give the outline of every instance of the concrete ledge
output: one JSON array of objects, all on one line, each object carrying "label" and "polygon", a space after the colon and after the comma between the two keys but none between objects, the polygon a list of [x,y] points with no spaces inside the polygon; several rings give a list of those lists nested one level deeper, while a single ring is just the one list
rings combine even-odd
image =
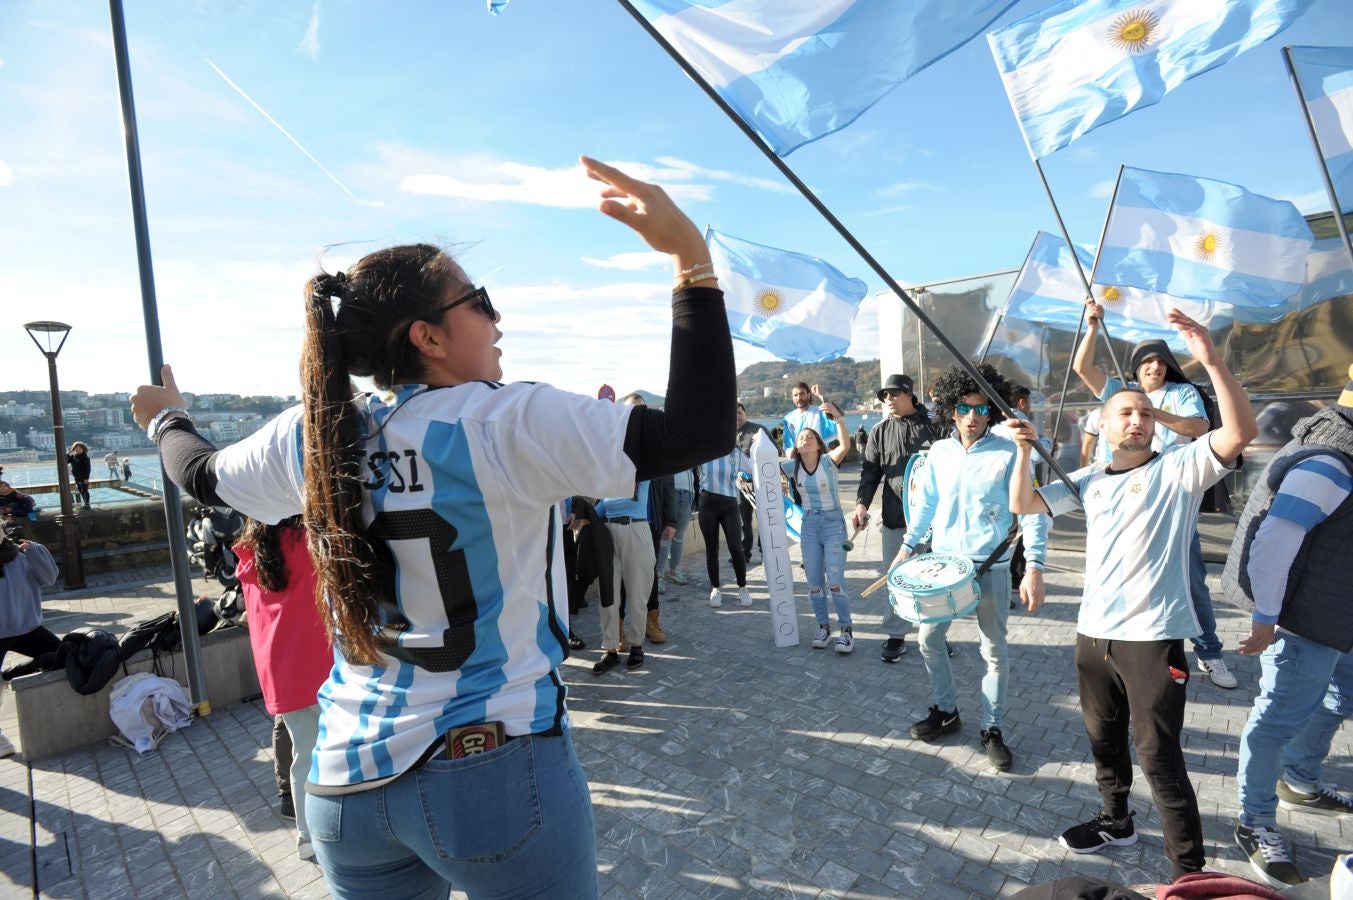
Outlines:
[{"label": "concrete ledge", "polygon": [[[125,676],[120,667],[113,679],[98,693],[87,695],[78,694],[70,685],[63,670],[34,674],[11,681],[19,727],[20,745],[25,759],[30,761],[85,745],[101,742],[117,733],[109,713],[109,696],[114,685]],[[213,707],[223,707],[261,693],[246,627],[232,627],[200,638],[209,701]],[[182,651],[160,656],[162,672],[187,687],[186,667]],[[153,671],[153,653],[144,650],[127,663],[127,674]]]}]

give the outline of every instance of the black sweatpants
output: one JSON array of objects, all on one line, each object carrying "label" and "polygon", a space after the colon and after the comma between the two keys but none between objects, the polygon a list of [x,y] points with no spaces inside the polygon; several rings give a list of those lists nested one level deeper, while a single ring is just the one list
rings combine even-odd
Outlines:
[{"label": "black sweatpants", "polygon": [[741,545],[743,552],[744,560],[750,560],[753,548],[753,525],[754,511],[751,504],[746,497],[740,494],[739,498],[739,511],[741,519]]},{"label": "black sweatpants", "polygon": [[291,796],[290,768],[293,760],[294,750],[290,732],[286,727],[282,715],[275,715],[272,733],[272,746],[274,754],[275,779],[279,798]]},{"label": "black sweatpants", "polygon": [[721,529],[733,564],[737,587],[746,586],[746,563],[740,540],[740,517],[737,498],[701,491],[699,499],[698,523],[705,546],[707,571],[711,587],[720,587],[718,553],[719,533]]},{"label": "black sweatpants", "polygon": [[1159,812],[1167,853],[1178,875],[1202,870],[1206,860],[1200,816],[1195,793],[1187,772],[1180,740],[1183,724],[1189,668],[1182,640],[1140,641],[1110,641],[1077,634],[1076,657],[1081,707],[1096,769],[1096,778],[1106,811],[1117,819],[1126,818],[1133,773],[1127,740],[1130,722],[1139,763]]},{"label": "black sweatpants", "polygon": [[55,653],[60,644],[60,639],[44,626],[40,625],[38,627],[21,635],[0,638],[0,666],[3,666],[4,658],[8,652],[14,651],[29,657],[39,664],[14,674],[27,674],[32,671],[39,671],[50,667],[50,659],[43,659]]}]

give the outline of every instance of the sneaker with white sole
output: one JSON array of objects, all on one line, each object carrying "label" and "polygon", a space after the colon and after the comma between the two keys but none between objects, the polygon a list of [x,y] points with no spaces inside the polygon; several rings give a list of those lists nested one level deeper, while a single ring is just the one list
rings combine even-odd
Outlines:
[{"label": "sneaker with white sole", "polygon": [[835,651],[839,654],[850,654],[853,650],[853,636],[851,626],[847,626],[842,628],[835,642]]},{"label": "sneaker with white sole", "polygon": [[1212,682],[1217,686],[1224,689],[1235,689],[1238,685],[1238,681],[1225,662],[1221,658],[1209,660],[1198,658],[1198,669],[1202,672],[1208,674]]},{"label": "sneaker with white sole", "polygon": [[739,587],[738,600],[739,605],[743,607],[749,607],[753,605],[753,600],[749,592],[748,587]]},{"label": "sneaker with white sole", "polygon": [[722,606],[721,593],[720,589],[716,587],[711,589],[709,600],[709,605],[714,608],[718,608]]},{"label": "sneaker with white sole", "polygon": [[688,581],[685,575],[679,570],[669,570],[666,577],[668,581],[677,585],[686,585]]},{"label": "sneaker with white sole", "polygon": [[1278,829],[1259,826],[1248,828],[1241,824],[1237,824],[1234,835],[1237,844],[1247,856],[1252,868],[1263,882],[1276,888],[1283,888],[1303,883],[1304,879],[1294,864],[1291,851],[1286,839]]},{"label": "sneaker with white sole", "polygon": [[824,649],[831,641],[831,629],[827,626],[819,626],[813,639],[811,645],[815,649]]},{"label": "sneaker with white sole", "polygon": [[1280,778],[1276,789],[1279,805],[1285,808],[1302,811],[1319,815],[1336,816],[1353,814],[1353,794],[1340,791],[1333,785],[1328,783],[1321,783],[1315,792],[1308,793],[1296,790]]},{"label": "sneaker with white sole", "polygon": [[658,578],[656,586],[658,594],[666,594],[666,580],[662,578]]},{"label": "sneaker with white sole", "polygon": [[308,861],[315,859],[315,852],[311,841],[308,836],[298,835],[297,842],[297,855],[299,859]]},{"label": "sneaker with white sole", "polygon": [[1133,822],[1133,815],[1130,811],[1125,822],[1116,822],[1109,813],[1102,811],[1088,821],[1069,828],[1060,835],[1058,840],[1061,845],[1074,853],[1085,854],[1097,852],[1108,846],[1128,846],[1136,843],[1138,838]]}]

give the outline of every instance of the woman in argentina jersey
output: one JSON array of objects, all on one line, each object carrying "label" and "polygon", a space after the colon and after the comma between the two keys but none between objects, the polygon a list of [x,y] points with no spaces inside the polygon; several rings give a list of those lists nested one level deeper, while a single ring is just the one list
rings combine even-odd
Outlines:
[{"label": "woman in argentina jersey", "polygon": [[[721,453],[734,429],[734,363],[722,298],[701,233],[661,190],[584,156],[585,171],[604,185],[600,210],[634,229],[653,249],[671,254],[675,271],[670,381],[666,411],[604,403],[535,383],[500,384],[499,317],[485,292],[443,251],[427,245],[395,247],[368,255],[345,273],[317,275],[309,284],[302,376],[305,400],[244,441],[216,452],[193,428],[167,366],[162,387],[142,386],[133,399],[133,414],[158,444],[169,475],[202,502],[226,504],[267,523],[303,512],[322,588],[321,609],[336,650],[333,671],[319,692],[320,730],[307,787],[308,824],[329,888],[335,896],[446,897],[452,888],[477,896],[596,896],[595,831],[587,783],[571,745],[559,666],[566,654],[567,610],[557,502],[568,496],[627,496],[643,480],[686,469]],[[354,398],[349,376],[373,378],[378,392]]]},{"label": "woman in argentina jersey", "polygon": [[853,634],[849,598],[844,587],[846,527],[838,491],[838,467],[845,459],[852,443],[841,410],[829,401],[824,401],[822,411],[836,423],[840,444],[830,454],[821,435],[812,428],[801,428],[795,439],[795,459],[781,462],[782,469],[790,479],[795,501],[804,509],[800,535],[803,561],[810,599],[818,628],[811,645],[816,649],[824,649],[831,641],[831,631],[826,596],[830,594],[837,618],[839,633],[834,643],[836,652],[846,654],[853,652]]}]

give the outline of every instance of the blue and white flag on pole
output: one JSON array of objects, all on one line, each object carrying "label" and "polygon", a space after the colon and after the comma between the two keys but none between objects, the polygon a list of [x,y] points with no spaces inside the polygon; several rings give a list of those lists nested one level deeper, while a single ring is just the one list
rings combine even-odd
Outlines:
[{"label": "blue and white flag on pole", "polygon": [[1283,30],[1310,7],[1314,0],[1063,0],[987,35],[1009,98],[1033,158],[1038,159],[1060,149],[1092,129],[1156,102],[1187,80],[1223,64]]},{"label": "blue and white flag on pole", "polygon": [[1268,198],[1227,183],[1185,175],[1162,173],[1124,167],[1110,211],[1095,270],[1095,283],[1139,288],[1186,298],[1225,302],[1237,306],[1278,306],[1298,292],[1305,282],[1307,256],[1314,241],[1310,229],[1293,203]]},{"label": "blue and white flag on pole", "polygon": [[732,337],[763,348],[782,359],[808,363],[828,361],[843,356],[850,344],[852,324],[868,288],[863,280],[849,277],[819,258],[757,244],[707,229],[706,238],[722,288]]},{"label": "blue and white flag on pole", "polygon": [[1016,0],[633,0],[636,8],[781,158],[798,147],[846,127],[900,83],[945,56],[982,32]]},{"label": "blue and white flag on pole", "polygon": [[[1080,323],[1081,312],[1085,302],[1085,290],[1064,239],[1040,231],[1009,295],[1004,312],[1005,317],[1041,324],[1058,330],[1075,332]],[[1181,334],[1166,320],[1170,309],[1175,308],[1209,328],[1217,328],[1228,316],[1230,309],[1223,304],[1182,299],[1152,292],[1123,287],[1094,285],[1094,296],[1104,307],[1106,325],[1112,337],[1133,343],[1149,339],[1162,339],[1181,352],[1187,348]],[[1085,271],[1089,272],[1093,260],[1089,250],[1079,247],[1075,249]]]},{"label": "blue and white flag on pole", "polygon": [[1353,211],[1353,48],[1293,47],[1287,51],[1302,90],[1316,138],[1319,153],[1326,167],[1337,198],[1337,206],[1344,212]]},{"label": "blue and white flag on pole", "polygon": [[1232,314],[1237,321],[1269,324],[1279,322],[1292,313],[1306,311],[1319,304],[1340,297],[1353,296],[1353,265],[1341,236],[1315,241],[1307,260],[1305,283],[1299,293],[1280,306],[1262,307],[1235,307]]}]

